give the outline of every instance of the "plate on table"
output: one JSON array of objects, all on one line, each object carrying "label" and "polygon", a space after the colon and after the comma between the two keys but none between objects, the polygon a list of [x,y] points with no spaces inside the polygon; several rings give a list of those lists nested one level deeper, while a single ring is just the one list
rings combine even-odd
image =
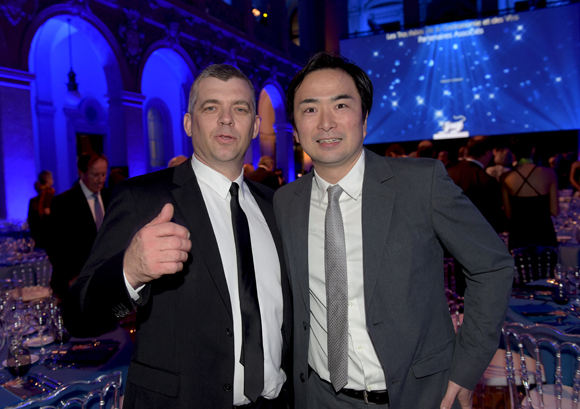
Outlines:
[{"label": "plate on table", "polygon": [[[39,361],[39,356],[34,354],[30,354],[31,362],[31,364],[33,364]],[[2,362],[2,366],[6,368],[7,366],[7,361],[5,360],[3,361]]]},{"label": "plate on table", "polygon": [[41,341],[40,336],[35,336],[37,337],[30,338],[23,343],[27,347],[38,347],[45,346],[53,342],[54,342],[55,339],[53,335],[43,335],[43,339],[44,341],[41,345]]}]

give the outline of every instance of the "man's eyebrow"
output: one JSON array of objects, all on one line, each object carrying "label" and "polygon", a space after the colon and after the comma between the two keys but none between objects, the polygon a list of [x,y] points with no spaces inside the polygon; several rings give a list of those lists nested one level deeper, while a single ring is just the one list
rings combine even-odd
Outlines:
[{"label": "man's eyebrow", "polygon": [[200,108],[202,108],[207,105],[210,104],[219,104],[220,102],[218,100],[214,99],[209,99],[204,101],[200,104]]},{"label": "man's eyebrow", "polygon": [[248,101],[244,100],[238,100],[234,102],[233,105],[243,105],[247,107],[248,108],[250,108],[250,103]]},{"label": "man's eyebrow", "polygon": [[320,102],[319,99],[313,98],[308,98],[299,102],[299,105],[303,104],[316,103]]},{"label": "man's eyebrow", "polygon": [[337,101],[343,99],[354,99],[351,95],[347,94],[341,94],[331,98],[331,101]]},{"label": "man's eyebrow", "polygon": [[[339,95],[330,98],[332,102],[344,99],[354,99],[351,95],[347,94],[339,94]],[[319,103],[320,101],[319,99],[315,98],[307,98],[298,103],[300,104],[298,105],[304,104],[315,103]]]}]

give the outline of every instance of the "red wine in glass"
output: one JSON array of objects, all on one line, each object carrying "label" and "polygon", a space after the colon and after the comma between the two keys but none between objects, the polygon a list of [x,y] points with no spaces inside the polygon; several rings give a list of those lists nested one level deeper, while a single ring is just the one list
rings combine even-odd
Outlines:
[{"label": "red wine in glass", "polygon": [[6,362],[7,365],[7,369],[12,376],[18,377],[22,376],[28,373],[31,367],[31,359],[30,355],[20,355],[22,356],[8,358]]}]

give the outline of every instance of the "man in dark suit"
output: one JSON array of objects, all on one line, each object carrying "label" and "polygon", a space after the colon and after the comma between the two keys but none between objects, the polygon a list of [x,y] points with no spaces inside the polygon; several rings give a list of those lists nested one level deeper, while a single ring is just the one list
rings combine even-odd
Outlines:
[{"label": "man in dark suit", "polygon": [[493,147],[490,139],[484,136],[475,136],[468,141],[467,148],[467,157],[456,165],[448,169],[449,175],[478,209],[497,233],[507,231],[507,219],[502,208],[502,203],[501,188],[497,180],[486,173],[485,169],[492,157],[493,153]]},{"label": "man in dark suit", "polygon": [[124,181],[118,186],[90,258],[64,303],[64,319],[70,334],[78,336],[93,336],[113,328],[118,320],[137,305],[137,329],[135,349],[129,369],[124,404],[124,408],[230,408],[238,406],[250,408],[286,408],[286,397],[282,390],[286,377],[282,363],[289,340],[289,284],[281,258],[282,248],[271,204],[273,192],[258,184],[243,181],[242,165],[245,153],[251,141],[258,134],[259,118],[256,114],[254,87],[242,72],[230,65],[212,65],[199,74],[191,88],[188,111],[184,118],[184,126],[193,143],[195,155],[179,166]]},{"label": "man in dark suit", "polygon": [[61,300],[65,297],[69,287],[69,283],[79,275],[89,255],[109,202],[109,195],[104,186],[107,177],[108,161],[103,154],[82,154],[77,161],[79,180],[72,188],[54,197],[52,201],[48,235],[47,250],[53,269],[51,284],[53,291]]},{"label": "man in dark suit", "polygon": [[[319,52],[294,78],[288,87],[287,102],[296,139],[313,160],[314,171],[277,191],[274,205],[283,240],[293,297],[293,342],[294,389],[297,408],[364,408],[368,402],[391,409],[471,408],[472,391],[496,351],[513,278],[513,261],[499,237],[449,177],[441,162],[432,159],[384,158],[362,148],[372,101],[372,82],[360,68],[339,56]],[[443,245],[464,264],[468,278],[464,322],[456,336],[444,293]]]},{"label": "man in dark suit", "polygon": [[280,186],[278,177],[274,171],[274,160],[269,156],[265,155],[260,158],[259,164],[258,168],[254,171],[246,175],[246,178],[251,180],[262,184],[276,191]]}]

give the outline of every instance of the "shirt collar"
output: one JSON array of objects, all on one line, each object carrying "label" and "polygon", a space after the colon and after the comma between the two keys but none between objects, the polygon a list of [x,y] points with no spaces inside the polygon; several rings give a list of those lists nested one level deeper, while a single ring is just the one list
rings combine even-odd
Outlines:
[{"label": "shirt collar", "polygon": [[[338,183],[345,193],[353,199],[357,201],[362,192],[362,188],[364,176],[365,164],[365,152],[363,150],[359,158],[353,167]],[[332,185],[318,175],[314,168],[314,182],[316,198],[321,204],[325,201],[328,187]]]},{"label": "shirt collar", "polygon": [[[94,194],[83,182],[82,180],[79,180],[79,184],[87,200],[93,200],[95,199]],[[98,194],[99,194],[99,192],[95,192]]]},{"label": "shirt collar", "polygon": [[[198,180],[204,183],[218,194],[224,200],[228,198],[229,192],[232,182],[227,177],[206,165],[197,159],[195,155],[192,155],[191,165]],[[243,200],[247,189],[243,181],[243,168],[240,169],[240,174],[235,181],[240,187],[239,199]]]},{"label": "shirt collar", "polygon": [[472,162],[478,165],[483,169],[485,168],[483,164],[480,162],[472,158],[470,158],[468,157],[464,159],[467,161]]}]

